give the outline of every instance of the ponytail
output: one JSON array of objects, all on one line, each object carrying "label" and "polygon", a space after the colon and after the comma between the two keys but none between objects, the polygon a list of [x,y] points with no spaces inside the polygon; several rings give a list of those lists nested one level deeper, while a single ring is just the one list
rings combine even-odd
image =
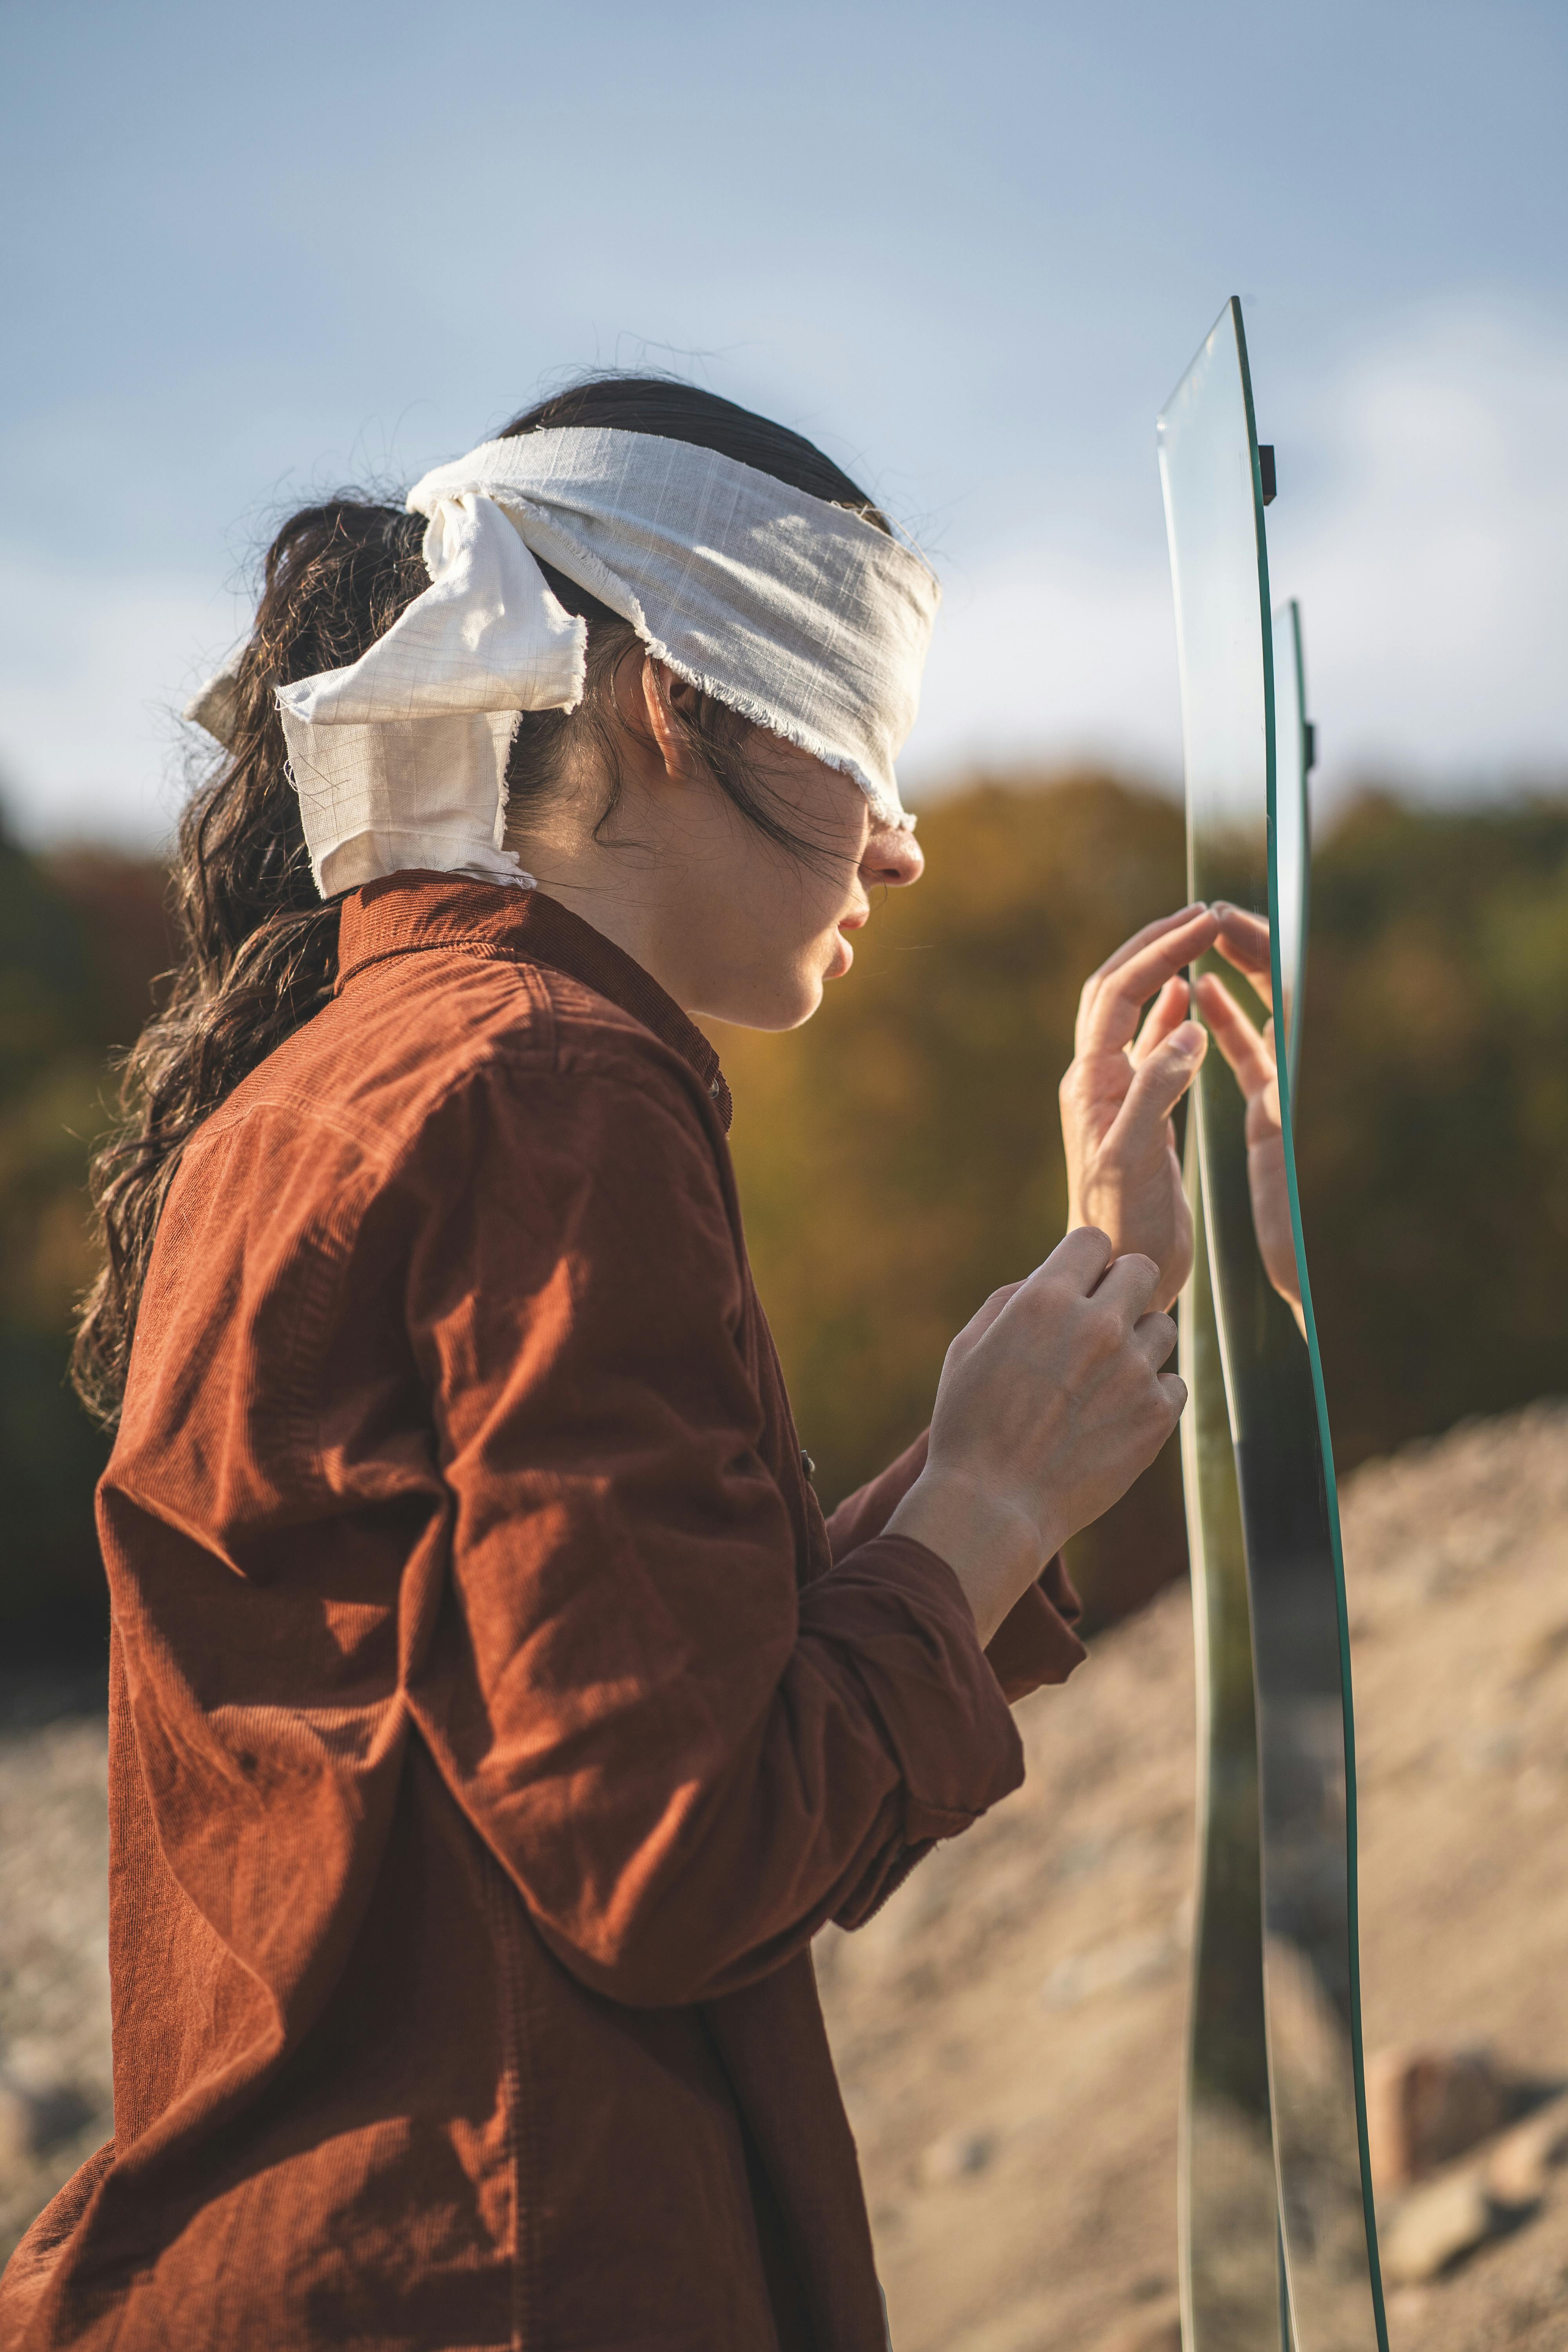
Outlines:
[{"label": "ponytail", "polygon": [[90,1181],[104,1263],[85,1304],[72,1358],[73,1384],[90,1412],[110,1426],[118,1418],[141,1293],[162,1207],[191,1135],[244,1077],[329,1000],[336,982],[339,907],[321,903],[313,881],[275,698],[276,686],[355,661],[428,582],[421,556],[423,520],[397,509],[342,496],[294,515],[279,534],[266,558],[262,597],[236,680],[229,748],[188,804],[180,824],[173,887],[182,952],[163,1003],[123,1061],[120,1123],[93,1158]]}]

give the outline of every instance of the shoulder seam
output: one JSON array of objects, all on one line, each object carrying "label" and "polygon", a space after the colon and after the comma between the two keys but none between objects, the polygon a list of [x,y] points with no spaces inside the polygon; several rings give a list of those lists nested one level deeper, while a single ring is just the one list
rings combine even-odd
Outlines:
[{"label": "shoulder seam", "polygon": [[[243,1126],[252,1113],[273,1108],[289,1111],[310,1125],[341,1137],[382,1186],[395,1184],[418,1147],[426,1120],[437,1116],[454,1097],[500,1066],[541,1066],[565,1084],[579,1085],[599,1081],[635,1091],[654,1106],[670,1112],[682,1104],[717,1163],[721,1160],[699,1105],[706,1097],[700,1078],[656,1034],[628,1016],[628,1029],[619,1034],[654,1048],[651,1056],[627,1056],[621,1066],[574,1070],[563,1065],[559,1034],[552,1020],[550,1034],[535,1046],[521,1046],[505,1038],[491,1040],[426,1097],[419,1124],[408,1134],[379,1149],[375,1141],[304,1093],[289,1087],[274,1087],[251,1095],[240,1109],[227,1117],[223,1106],[190,1141],[192,1152]],[[650,1082],[648,1062],[677,1084],[660,1087]]]}]

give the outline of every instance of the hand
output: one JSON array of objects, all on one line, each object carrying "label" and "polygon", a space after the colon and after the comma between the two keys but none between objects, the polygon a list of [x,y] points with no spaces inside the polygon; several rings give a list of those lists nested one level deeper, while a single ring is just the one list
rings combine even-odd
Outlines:
[{"label": "hand", "polygon": [[1089,1228],[1071,1233],[1028,1279],[994,1295],[949,1347],[934,1407],[927,1466],[889,1520],[888,1532],[910,1536],[946,1559],[965,1592],[984,1642],[1068,1537],[1107,1510],[1153,1459],[1176,1424],[1187,1393],[1180,1378],[1161,1370],[1175,1341],[1171,1317],[1147,1310],[1159,1281],[1158,1268],[1144,1255],[1114,1256],[1106,1235]]},{"label": "hand", "polygon": [[[1289,1201],[1273,1017],[1259,1033],[1223,980],[1210,971],[1196,982],[1194,994],[1220,1052],[1235,1075],[1246,1102],[1245,1133],[1254,1225],[1261,1258],[1270,1284],[1288,1303],[1304,1331],[1304,1320]],[[1221,902],[1213,909],[1220,923],[1216,950],[1242,973],[1264,1003],[1272,1007],[1268,925],[1264,919]]]},{"label": "hand", "polygon": [[[1165,1308],[1177,1297],[1191,1270],[1194,1237],[1170,1115],[1192,1082],[1207,1049],[1205,1031],[1188,1016],[1189,991],[1181,971],[1215,943],[1219,923],[1213,911],[1199,905],[1150,924],[1117,950],[1087,982],[1080,999],[1074,1058],[1060,1085],[1060,1110],[1068,1175],[1068,1227],[1088,1224],[1106,1232],[1116,1253],[1142,1252],[1160,1269],[1154,1303]],[[1156,999],[1141,1032],[1138,1026],[1142,1008],[1151,997]]]}]

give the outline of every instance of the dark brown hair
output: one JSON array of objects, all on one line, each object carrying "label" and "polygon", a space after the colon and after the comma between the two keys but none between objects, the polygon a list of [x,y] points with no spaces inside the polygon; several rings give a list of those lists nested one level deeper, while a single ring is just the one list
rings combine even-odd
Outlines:
[{"label": "dark brown hair", "polygon": [[[228,748],[189,800],[179,828],[172,888],[183,950],[161,1005],[123,1061],[120,1120],[93,1159],[92,1194],[104,1253],[102,1270],[85,1303],[71,1367],[79,1394],[110,1426],[119,1415],[142,1288],[163,1204],[190,1136],[246,1076],[329,1000],[336,979],[339,906],[321,901],[313,882],[275,698],[277,686],[354,662],[428,583],[422,559],[423,519],[346,491],[290,516],[267,551],[255,624],[238,667]],[[612,426],[709,447],[887,529],[884,518],[849,478],[803,436],[691,385],[652,376],[611,375],[585,380],[518,415],[500,437],[563,426]],[[587,688],[576,711],[524,714],[508,763],[508,793],[513,811],[550,795],[578,730],[591,730],[610,780],[602,829],[620,797],[609,697],[616,667],[637,642],[631,625],[548,566],[545,573],[561,602],[588,621]],[[748,820],[794,854],[810,856],[744,758],[748,724],[712,698],[700,695],[678,715],[720,787]]]}]

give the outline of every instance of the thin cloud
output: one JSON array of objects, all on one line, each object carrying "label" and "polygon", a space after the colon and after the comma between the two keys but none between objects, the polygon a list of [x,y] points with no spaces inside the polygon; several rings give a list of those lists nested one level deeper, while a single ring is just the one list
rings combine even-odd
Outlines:
[{"label": "thin cloud", "polygon": [[[1281,493],[1268,518],[1273,594],[1300,598],[1326,797],[1364,773],[1391,774],[1431,793],[1474,790],[1568,771],[1568,667],[1561,645],[1568,605],[1568,469],[1561,452],[1562,418],[1568,414],[1568,329],[1542,314],[1476,300],[1425,310],[1302,393],[1280,449]],[[907,767],[916,792],[969,766],[1098,757],[1165,779],[1180,772],[1180,724],[1168,576],[1159,555],[1107,549],[1100,562],[1055,556],[1044,517],[1030,551],[976,562],[950,588]]]}]

